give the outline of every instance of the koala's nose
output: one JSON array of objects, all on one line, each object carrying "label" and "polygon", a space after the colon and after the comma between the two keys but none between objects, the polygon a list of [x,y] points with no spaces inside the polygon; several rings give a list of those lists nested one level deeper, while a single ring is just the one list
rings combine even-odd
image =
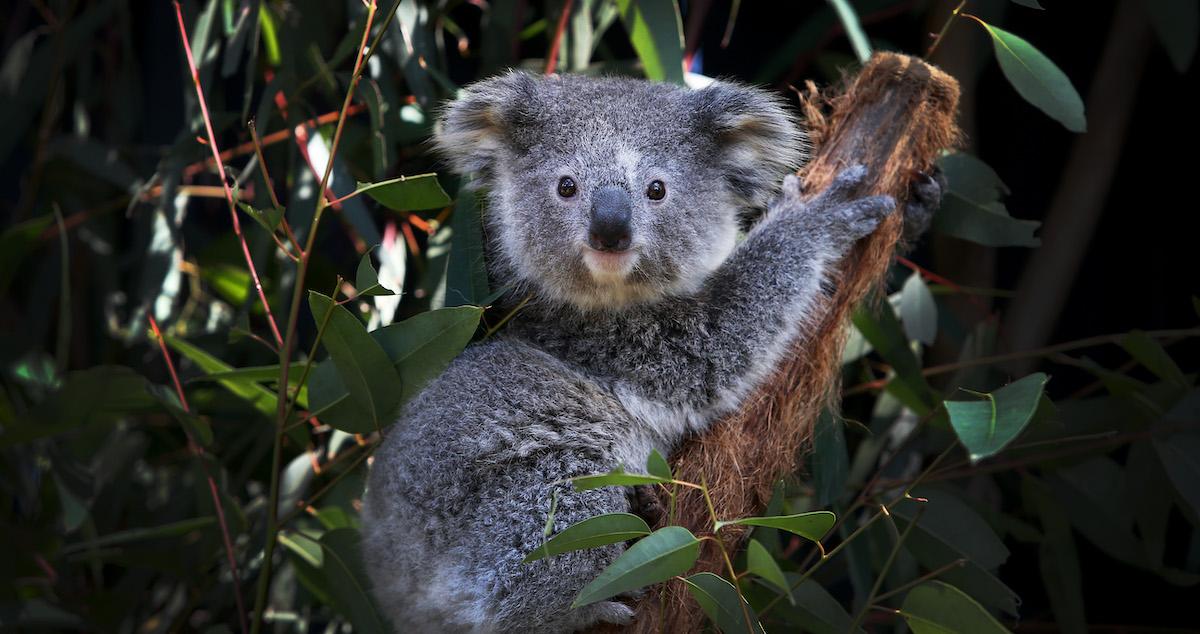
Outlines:
[{"label": "koala's nose", "polygon": [[619,252],[629,249],[631,242],[632,205],[629,194],[622,188],[613,186],[600,187],[593,195],[588,236],[588,243],[592,248],[603,251]]}]

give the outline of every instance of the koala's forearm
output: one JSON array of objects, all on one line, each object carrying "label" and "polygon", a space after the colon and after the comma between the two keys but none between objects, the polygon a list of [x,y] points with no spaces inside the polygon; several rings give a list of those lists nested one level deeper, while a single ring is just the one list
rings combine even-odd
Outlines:
[{"label": "koala's forearm", "polygon": [[823,294],[822,285],[828,270],[841,256],[839,245],[802,213],[784,208],[776,215],[765,220],[751,232],[712,279],[708,295],[710,316],[708,347],[713,361],[709,380],[719,409],[733,406],[771,370],[799,333],[803,324],[816,318]]}]

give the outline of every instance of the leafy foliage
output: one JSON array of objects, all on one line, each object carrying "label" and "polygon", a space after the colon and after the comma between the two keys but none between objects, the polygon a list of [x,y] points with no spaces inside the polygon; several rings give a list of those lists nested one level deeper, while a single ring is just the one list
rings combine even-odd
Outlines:
[{"label": "leafy foliage", "polygon": [[[397,415],[471,343],[493,335],[514,315],[497,310],[485,270],[481,199],[469,184],[443,174],[427,143],[438,108],[467,82],[512,66],[538,71],[625,73],[673,83],[703,82],[703,52],[689,25],[719,24],[726,37],[746,38],[735,1],[726,22],[702,3],[648,0],[461,3],[408,0],[359,3],[199,0],[179,7],[98,0],[84,3],[36,2],[12,12],[0,78],[0,152],[16,193],[0,237],[0,287],[6,335],[0,339],[0,531],[12,551],[0,567],[0,625],[14,629],[171,630],[389,631],[363,578],[358,515],[370,455]],[[967,319],[957,304],[1006,295],[1004,290],[967,288],[903,259],[882,298],[858,311],[844,361],[842,411],[821,417],[801,483],[789,478],[761,517],[712,518],[712,533],[652,527],[631,513],[590,518],[550,535],[526,562],[585,548],[629,545],[574,601],[578,607],[662,583],[684,587],[721,631],[855,631],[1000,632],[1019,615],[1020,597],[1045,595],[1060,630],[1087,631],[1089,610],[1080,538],[1121,565],[1187,589],[1200,584],[1200,397],[1195,368],[1170,347],[1198,330],[1136,331],[1016,353],[997,349],[998,314]],[[762,82],[779,82],[796,59],[812,59],[828,81],[891,42],[877,35],[878,16],[918,11],[894,0],[819,3],[754,69]],[[994,169],[969,152],[947,152],[939,162],[949,186],[932,226],[936,235],[987,247],[1037,247],[1039,223],[1012,217],[1003,200],[1011,192]],[[945,27],[983,26],[1003,76],[1018,95],[1073,132],[1087,128],[1083,101],[1065,73],[1025,37],[957,10]],[[1173,66],[1183,73],[1196,57],[1196,5],[1155,1],[1143,7]],[[574,489],[639,486],[707,490],[704,484],[677,480],[664,456],[653,453],[643,474],[617,470],[573,479]],[[722,552],[727,572],[689,574],[705,543],[734,529],[750,533],[744,552]],[[1092,381],[1074,394],[1040,372],[1011,376],[1005,362],[1042,358]],[[1037,574],[1008,574],[1022,551],[1035,552]],[[1104,364],[1078,353],[1103,347]]]}]

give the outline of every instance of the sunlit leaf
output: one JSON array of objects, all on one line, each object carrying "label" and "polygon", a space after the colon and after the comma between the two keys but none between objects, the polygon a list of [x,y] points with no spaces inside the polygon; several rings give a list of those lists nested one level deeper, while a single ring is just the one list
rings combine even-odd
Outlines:
[{"label": "sunlit leaf", "polygon": [[323,564],[323,551],[319,542],[301,532],[295,531],[281,530],[276,537],[280,544],[314,567],[320,568]]},{"label": "sunlit leaf", "polygon": [[633,47],[642,63],[647,78],[656,81],[667,81],[682,85],[684,81],[683,58],[684,38],[679,6],[674,0],[617,0],[618,9]]},{"label": "sunlit leaf", "polygon": [[1086,132],[1086,124],[1083,101],[1065,74],[1043,54],[1025,40],[996,26],[980,22],[991,36],[996,54],[1003,73],[1021,96],[1073,132]]},{"label": "sunlit leaf", "polygon": [[1034,373],[975,401],[946,401],[945,405],[952,425],[960,440],[969,452],[972,462],[976,462],[997,453],[1018,436],[1032,418],[1042,397],[1043,387],[1049,378],[1043,373]]},{"label": "sunlit leaf", "polygon": [[442,188],[435,173],[430,173],[412,176],[404,176],[376,183],[358,183],[356,191],[366,194],[387,208],[400,211],[414,211],[441,208],[450,205],[450,198]]},{"label": "sunlit leaf", "polygon": [[756,614],[742,598],[735,587],[728,581],[710,572],[702,572],[683,579],[689,592],[712,621],[724,632],[730,633],[741,632],[764,632]]},{"label": "sunlit leaf", "polygon": [[815,542],[820,541],[829,531],[836,519],[835,513],[825,511],[815,511],[811,512],[784,516],[753,517],[727,521],[720,521],[716,523],[716,529],[729,525],[739,525],[769,527],[790,532]]},{"label": "sunlit leaf", "polygon": [[537,549],[527,555],[523,561],[527,563],[562,553],[627,541],[650,534],[650,529],[644,520],[635,515],[627,513],[610,513],[589,518],[568,527],[552,537]]},{"label": "sunlit leaf", "polygon": [[700,542],[688,529],[677,526],[669,526],[660,529],[641,539],[620,556],[579,593],[571,605],[572,609],[591,604],[623,593],[666,580],[684,573],[693,566],[699,554]]},{"label": "sunlit leaf", "polygon": [[971,597],[949,584],[934,580],[925,582],[909,591],[899,611],[915,634],[974,634],[1007,633],[1007,629]]},{"label": "sunlit leaf", "polygon": [[857,12],[848,0],[830,0],[849,39],[859,63],[865,64],[871,56],[872,50],[868,39],[860,23]]}]

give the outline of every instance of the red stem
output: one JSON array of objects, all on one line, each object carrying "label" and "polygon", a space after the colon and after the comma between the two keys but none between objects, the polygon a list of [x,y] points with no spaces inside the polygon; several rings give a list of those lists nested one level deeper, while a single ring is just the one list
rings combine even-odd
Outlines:
[{"label": "red stem", "polygon": [[[196,457],[205,474],[221,531],[228,563],[233,577],[234,595],[238,613],[238,619],[242,634],[246,634],[249,628],[246,619],[246,612],[241,592],[241,579],[234,552],[233,545],[219,492],[214,479],[204,458],[204,450],[195,441],[187,426],[181,426],[186,437],[189,451]],[[190,409],[182,386],[171,357],[167,349],[164,338],[154,317],[147,313],[147,318],[159,346],[184,411],[190,413]]]},{"label": "red stem", "polygon": [[271,310],[247,244],[242,232],[232,192],[229,186],[226,171],[217,144],[196,66],[190,45],[179,2],[175,0],[174,2],[180,34],[208,136],[208,143],[213,155],[228,205],[234,230],[239,242],[253,282],[262,305],[277,345],[283,345],[283,339]]},{"label": "red stem", "polygon": [[556,29],[547,58],[544,74],[549,75],[553,74],[557,66],[557,62],[562,39],[565,31],[567,20],[572,10],[573,0],[566,0],[561,14],[557,23]]}]

